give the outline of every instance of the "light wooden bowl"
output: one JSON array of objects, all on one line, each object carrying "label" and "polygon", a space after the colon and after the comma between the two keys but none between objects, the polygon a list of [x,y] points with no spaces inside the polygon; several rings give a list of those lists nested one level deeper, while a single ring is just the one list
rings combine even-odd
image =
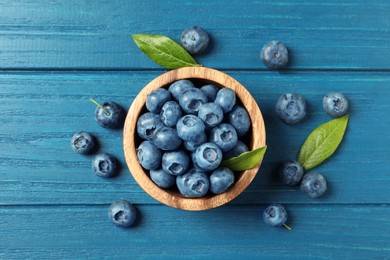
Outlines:
[{"label": "light wooden bowl", "polygon": [[265,128],[263,118],[260,110],[256,102],[251,95],[241,84],[231,77],[224,73],[213,69],[202,67],[186,67],[167,72],[154,79],[142,89],[133,102],[128,112],[124,126],[123,139],[123,146],[127,164],[132,175],[138,184],[151,196],[162,203],[172,207],[187,210],[204,210],[214,208],[223,205],[235,198],[246,189],[258,172],[261,162],[254,168],[240,173],[236,173],[236,179],[234,184],[227,192],[217,195],[209,194],[201,198],[186,198],[174,189],[164,189],[157,186],[150,178],[148,172],[143,169],[137,161],[136,148],[141,142],[136,132],[136,123],[139,116],[146,111],[145,104],[147,95],[158,88],[167,87],[175,81],[182,79],[191,79],[195,82],[199,82],[203,84],[214,84],[219,87],[225,87],[234,90],[237,96],[250,115],[252,127],[251,139],[249,142],[249,150],[265,146],[266,140]]}]

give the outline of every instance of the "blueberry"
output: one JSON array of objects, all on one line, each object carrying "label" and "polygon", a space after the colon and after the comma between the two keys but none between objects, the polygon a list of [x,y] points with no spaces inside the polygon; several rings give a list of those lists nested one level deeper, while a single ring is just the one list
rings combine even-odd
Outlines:
[{"label": "blueberry", "polygon": [[163,106],[160,113],[160,118],[163,123],[167,126],[171,127],[175,127],[177,123],[177,122],[182,116],[182,111],[180,105],[175,101],[167,101]]},{"label": "blueberry", "polygon": [[206,31],[203,29],[197,26],[193,26],[193,27],[188,28],[182,32],[181,37],[181,44],[188,52],[192,54],[196,54],[204,52],[207,47],[209,43],[209,37]]},{"label": "blueberry", "polygon": [[160,115],[149,112],[146,112],[148,113],[143,114],[138,118],[137,123],[137,132],[140,137],[147,140],[152,140],[154,137],[156,133],[160,128],[164,127],[164,125],[160,119]]},{"label": "blueberry", "polygon": [[196,169],[201,170],[201,169],[197,162],[196,155],[196,151],[191,153],[191,157],[193,165]]},{"label": "blueberry", "polygon": [[184,80],[179,80],[174,82],[169,86],[168,90],[171,94],[176,100],[177,101],[179,101],[181,96],[183,93],[185,91],[191,88],[193,88],[195,87],[193,83],[189,80],[188,80],[182,79]]},{"label": "blueberry", "polygon": [[207,141],[207,136],[205,132],[200,138],[194,141],[183,141],[184,146],[186,149],[187,150],[191,152],[194,152],[199,146]]},{"label": "blueberry", "polygon": [[207,97],[209,101],[210,102],[214,102],[215,99],[218,91],[219,91],[219,88],[216,86],[212,84],[207,84],[209,85],[202,86],[200,89],[204,92]]},{"label": "blueberry", "polygon": [[71,146],[74,151],[80,154],[88,154],[93,151],[96,145],[96,143],[95,139],[90,133],[82,131],[83,132],[78,132],[74,134],[71,140]]},{"label": "blueberry", "polygon": [[233,107],[233,108],[228,114],[227,119],[228,117],[228,122],[235,128],[238,136],[244,136],[249,130],[251,125],[251,121],[248,113],[244,107],[240,105],[237,105]]},{"label": "blueberry", "polygon": [[178,136],[176,129],[171,128],[166,126],[165,126],[157,130],[157,131],[153,139],[153,143],[159,148],[163,150],[174,150],[178,148],[181,144],[182,143],[182,139]]},{"label": "blueberry", "polygon": [[284,225],[287,220],[288,216],[286,211],[284,207],[280,204],[271,204],[264,210],[263,215],[263,219],[264,221],[267,225],[275,227],[275,226],[279,227],[283,225]]},{"label": "blueberry", "polygon": [[163,105],[167,102],[171,100],[171,95],[169,91],[163,88],[160,88],[153,91],[149,94],[147,95],[146,102],[146,107],[150,112],[155,113],[160,113],[160,111]]},{"label": "blueberry", "polygon": [[290,161],[284,162],[283,166],[279,169],[279,175],[282,182],[287,185],[292,186],[296,185],[301,181],[304,171],[303,167],[302,166],[298,161],[292,161],[294,160]]},{"label": "blueberry", "polygon": [[106,153],[101,153],[96,155],[92,161],[92,169],[95,174],[100,177],[107,178],[111,177],[115,175],[118,169],[118,161],[115,157],[110,154]]},{"label": "blueberry", "polygon": [[278,100],[275,107],[276,112],[283,121],[289,124],[294,124],[300,122],[306,115],[306,103],[304,98],[302,95],[294,93],[293,94],[289,93],[288,93],[281,95]]},{"label": "blueberry", "polygon": [[218,91],[214,102],[219,105],[222,109],[224,113],[226,113],[230,112],[236,103],[236,97],[235,92],[231,89],[227,88],[223,88]]},{"label": "blueberry", "polygon": [[225,167],[218,167],[210,176],[210,191],[215,194],[220,194],[226,191],[234,182],[234,173],[229,168]]},{"label": "blueberry", "polygon": [[242,141],[238,140],[235,146],[223,154],[223,159],[226,160],[231,158],[236,157],[240,155],[245,152],[249,151],[248,147]]},{"label": "blueberry", "polygon": [[266,66],[272,69],[279,69],[283,68],[287,65],[288,61],[288,51],[286,45],[278,41],[271,41],[267,43],[266,43],[262,49],[261,52],[261,59]]},{"label": "blueberry", "polygon": [[348,101],[344,95],[342,93],[338,92],[330,92],[323,97],[323,107],[326,113],[331,116],[337,118],[345,115],[348,111],[348,105],[349,107]]},{"label": "blueberry", "polygon": [[207,97],[200,89],[196,88],[192,88],[183,92],[179,100],[179,103],[184,112],[188,114],[192,114],[196,115],[197,114],[200,107],[204,104],[208,102],[208,98]]},{"label": "blueberry", "polygon": [[185,173],[181,175],[177,176],[176,181],[177,186],[181,194],[186,197],[191,198],[198,197],[202,197],[206,195],[209,189],[210,185],[209,178],[206,173],[198,169],[194,168],[192,168],[192,169]]},{"label": "blueberry", "polygon": [[196,162],[197,164],[202,170],[207,171],[211,171],[217,168],[220,164],[222,160],[222,152],[221,150],[216,144],[212,143],[204,143],[198,147],[195,153],[196,153]]},{"label": "blueberry", "polygon": [[224,117],[223,111],[221,107],[218,104],[214,103],[207,103],[202,105],[199,109],[198,113],[198,117],[202,120],[207,127],[211,128],[221,123]]},{"label": "blueberry", "polygon": [[162,157],[162,167],[164,171],[170,174],[174,175],[178,175],[182,174],[187,171],[189,164],[190,160],[186,153],[181,150],[176,150],[178,151],[165,152],[163,156]]},{"label": "blueberry", "polygon": [[311,172],[304,175],[300,187],[302,192],[307,196],[311,198],[316,198],[324,194],[327,189],[327,183],[325,179],[321,174],[315,172]]},{"label": "blueberry", "polygon": [[129,202],[125,200],[120,200],[111,204],[108,210],[108,217],[112,222],[115,225],[121,227],[129,227],[133,225],[136,219],[137,215],[137,211],[135,207]]},{"label": "blueberry", "polygon": [[148,170],[153,170],[158,169],[161,165],[161,160],[162,154],[161,150],[156,147],[152,141],[143,141],[139,146],[137,149],[137,159],[139,163],[140,163],[142,167]]},{"label": "blueberry", "polygon": [[98,124],[103,127],[106,128],[115,128],[122,127],[124,122],[125,114],[125,112],[117,103],[113,102],[105,102],[101,105],[104,109],[104,111],[101,107],[97,107],[95,111],[95,118]]},{"label": "blueberry", "polygon": [[166,172],[161,168],[160,169],[154,170],[150,170],[150,177],[154,183],[158,186],[162,188],[168,188],[172,187],[175,183],[176,181],[176,177]]},{"label": "blueberry", "polygon": [[211,129],[210,136],[210,142],[212,142],[218,145],[222,151],[222,152],[226,152],[231,149],[236,145],[238,138],[235,128],[231,125],[226,123],[222,123],[217,126]]},{"label": "blueberry", "polygon": [[178,133],[179,137],[186,141],[195,141],[201,139],[205,132],[205,126],[203,122],[198,116],[192,115],[186,115],[184,116],[178,120],[176,128]]}]

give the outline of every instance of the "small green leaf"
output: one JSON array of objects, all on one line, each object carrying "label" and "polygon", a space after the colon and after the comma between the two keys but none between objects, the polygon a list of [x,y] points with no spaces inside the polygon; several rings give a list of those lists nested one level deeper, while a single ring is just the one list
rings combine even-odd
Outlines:
[{"label": "small green leaf", "polygon": [[132,37],[135,42],[142,51],[151,59],[156,63],[168,69],[173,69],[190,66],[200,66],[197,63],[186,50],[177,43],[171,39],[163,35],[139,34],[133,34]]},{"label": "small green leaf", "polygon": [[258,148],[254,150],[242,153],[242,154],[236,157],[231,158],[222,162],[221,166],[230,168],[233,171],[242,171],[254,168],[257,164],[261,162],[263,158],[267,148],[267,146],[263,146],[265,147]]},{"label": "small green leaf", "polygon": [[345,116],[329,121],[317,127],[307,138],[301,148],[299,155],[298,160],[302,165],[305,170],[309,170],[322,163],[326,159],[332,155],[338,147],[343,137],[348,123],[349,115],[345,115]]}]

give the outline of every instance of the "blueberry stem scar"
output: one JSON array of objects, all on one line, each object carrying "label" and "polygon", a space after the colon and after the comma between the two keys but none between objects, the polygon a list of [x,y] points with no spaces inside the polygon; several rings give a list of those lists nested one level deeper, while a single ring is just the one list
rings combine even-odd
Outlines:
[{"label": "blueberry stem scar", "polygon": [[105,112],[107,116],[110,116],[110,112],[107,110],[100,104],[92,98],[89,98],[89,100],[99,107]]},{"label": "blueberry stem scar", "polygon": [[290,231],[292,230],[292,228],[285,224],[283,224],[284,227]]}]

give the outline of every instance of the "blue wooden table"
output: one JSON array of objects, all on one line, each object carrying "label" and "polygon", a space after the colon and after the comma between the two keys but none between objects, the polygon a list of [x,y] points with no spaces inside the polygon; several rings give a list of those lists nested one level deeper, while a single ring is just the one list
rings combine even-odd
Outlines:
[{"label": "blue wooden table", "polygon": [[[388,1],[339,0],[323,1],[200,1],[98,1],[76,0],[66,1],[0,0],[0,259],[143,258],[147,259],[166,258],[234,259],[239,257],[262,259],[298,258],[381,259],[390,258],[390,18],[390,5]],[[122,131],[103,129],[97,125],[93,116],[95,107],[87,98],[92,97],[99,101],[114,100],[128,110],[138,92],[150,81],[166,71],[140,52],[130,36],[135,33],[163,34],[178,41],[182,30],[194,24],[206,29],[211,36],[212,46],[206,54],[194,57],[200,64],[225,72],[241,82],[252,94],[261,108],[266,124],[268,151],[258,175],[245,192],[227,205],[207,211],[189,212],[164,206],[145,193],[135,182],[125,164],[122,146]],[[331,119],[322,109],[321,102],[323,95],[332,90],[343,92],[351,102],[350,122],[344,140],[336,153],[328,161],[314,169],[327,177],[329,188],[326,196],[315,200],[305,197],[298,188],[285,187],[276,176],[278,165],[285,160],[297,158],[299,149],[306,137],[316,126]],[[110,152],[119,158],[122,167],[116,179],[97,178],[90,169],[92,156],[80,156],[72,151],[69,144],[72,134],[82,130],[89,131],[98,138],[101,151]],[[274,113],[276,99],[285,92],[297,92],[305,96],[308,103],[308,119],[296,125],[286,125]],[[259,53],[264,43],[277,38],[289,47],[291,61],[287,69],[281,72],[267,70],[260,60]],[[136,205],[140,215],[136,225],[130,229],[121,229],[112,225],[107,218],[107,209],[111,203],[123,197]],[[262,220],[261,213],[269,203],[283,203],[287,209],[292,230],[267,227]]]}]

